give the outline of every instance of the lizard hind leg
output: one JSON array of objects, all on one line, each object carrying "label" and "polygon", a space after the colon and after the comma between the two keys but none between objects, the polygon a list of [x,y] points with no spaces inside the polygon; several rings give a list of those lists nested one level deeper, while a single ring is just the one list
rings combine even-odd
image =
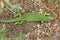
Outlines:
[{"label": "lizard hind leg", "polygon": [[22,13],[15,13],[14,16],[15,17],[19,16],[20,18],[21,14]]},{"label": "lizard hind leg", "polygon": [[21,21],[19,22],[15,22],[15,25],[21,24],[25,21]]}]

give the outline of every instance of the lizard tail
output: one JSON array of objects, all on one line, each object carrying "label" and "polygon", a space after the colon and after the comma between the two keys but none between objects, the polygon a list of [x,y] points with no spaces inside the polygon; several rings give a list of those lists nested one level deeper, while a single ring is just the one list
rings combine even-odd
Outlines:
[{"label": "lizard tail", "polygon": [[8,23],[12,22],[15,22],[15,20],[0,20],[0,22],[10,22]]},{"label": "lizard tail", "polygon": [[0,22],[3,22],[4,24],[4,22],[8,23],[13,22],[17,22],[21,20],[18,18],[15,19],[9,20],[0,20]]}]

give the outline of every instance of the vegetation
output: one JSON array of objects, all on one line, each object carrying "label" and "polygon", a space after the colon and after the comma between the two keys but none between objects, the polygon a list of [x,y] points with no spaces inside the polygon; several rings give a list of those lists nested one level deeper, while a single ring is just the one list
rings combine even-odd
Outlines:
[{"label": "vegetation", "polygon": [[[8,40],[5,38],[8,38],[4,35],[6,35],[6,28],[4,27],[3,26],[0,30],[0,40]],[[14,40],[18,40],[16,39],[20,40],[24,40],[26,36],[25,34],[20,35],[22,36],[16,37],[12,37],[9,39]]]}]

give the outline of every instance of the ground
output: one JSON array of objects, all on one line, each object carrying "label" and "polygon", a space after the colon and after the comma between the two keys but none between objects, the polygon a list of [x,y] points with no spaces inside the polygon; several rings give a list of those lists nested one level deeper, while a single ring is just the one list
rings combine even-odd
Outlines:
[{"label": "ground", "polygon": [[[25,13],[29,11],[36,12],[40,12],[38,13],[42,14],[47,11],[48,11],[50,15],[54,17],[54,18],[55,19],[50,22],[46,22],[42,23],[38,22],[24,22],[24,23],[20,25],[21,24],[17,25],[14,25],[14,23],[0,23],[0,27],[4,27],[2,26],[6,27],[6,37],[8,38],[12,36],[16,36],[16,37],[22,34],[26,34],[28,36],[24,39],[27,40],[60,40],[60,13],[59,15],[60,11],[60,7],[58,5],[58,0],[53,0],[55,1],[51,4],[47,3],[46,0],[10,0],[9,2],[13,4],[20,4],[22,7],[22,9],[18,11],[24,14]],[[1,14],[3,15],[0,15],[0,19],[13,19],[14,17],[13,18],[13,13],[8,10],[3,10],[5,11]]]}]

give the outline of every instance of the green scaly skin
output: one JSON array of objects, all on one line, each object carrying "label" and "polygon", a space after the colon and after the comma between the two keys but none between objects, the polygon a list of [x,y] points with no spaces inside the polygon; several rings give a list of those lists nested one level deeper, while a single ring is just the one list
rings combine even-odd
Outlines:
[{"label": "green scaly skin", "polygon": [[7,20],[0,20],[0,22],[4,22],[8,23],[15,22],[19,22],[24,21],[22,22],[26,21],[30,21],[28,22],[33,21],[31,22],[36,21],[44,21],[42,22],[47,21],[51,21],[52,19],[52,17],[51,16],[47,16],[41,15],[34,13],[26,13],[21,16],[15,19]]}]

